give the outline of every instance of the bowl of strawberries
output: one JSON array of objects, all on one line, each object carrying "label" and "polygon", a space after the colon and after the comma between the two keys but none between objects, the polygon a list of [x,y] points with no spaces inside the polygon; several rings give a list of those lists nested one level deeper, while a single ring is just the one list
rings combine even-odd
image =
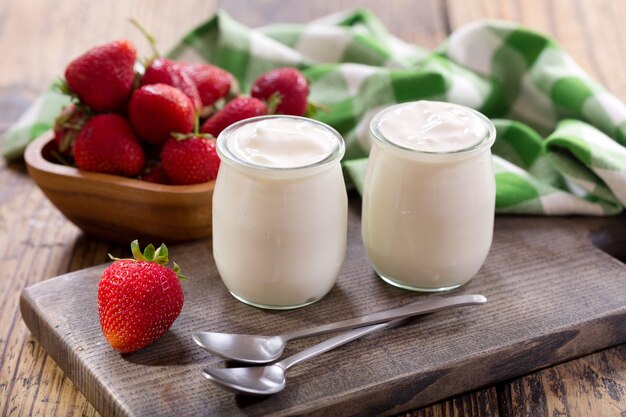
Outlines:
[{"label": "bowl of strawberries", "polygon": [[228,71],[207,63],[178,62],[155,55],[139,66],[135,47],[128,41],[122,40],[95,47],[69,63],[59,89],[71,97],[71,104],[65,107],[57,117],[54,127],[31,143],[24,153],[28,172],[47,197],[65,216],[87,234],[111,241],[124,242],[135,239],[180,242],[211,236],[211,201],[220,161],[214,146],[220,132],[231,124],[247,118],[274,113],[305,115],[309,108],[307,104],[308,82],[296,68],[277,68],[259,76],[248,95],[240,94],[236,80]]}]

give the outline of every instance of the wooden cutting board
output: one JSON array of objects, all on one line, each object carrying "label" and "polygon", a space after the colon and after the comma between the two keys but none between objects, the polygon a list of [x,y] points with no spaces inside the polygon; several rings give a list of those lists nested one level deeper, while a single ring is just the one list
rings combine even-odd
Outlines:
[{"label": "wooden cutting board", "polygon": [[[493,247],[481,272],[468,284],[450,294],[481,293],[489,299],[484,306],[465,307],[416,318],[403,327],[375,333],[288,370],[286,391],[267,398],[236,397],[203,379],[199,371],[206,366],[222,366],[220,361],[195,345],[191,339],[193,331],[206,330],[255,334],[273,334],[357,316],[405,304],[427,296],[394,288],[376,277],[365,255],[360,236],[360,209],[358,199],[352,198],[350,207],[349,238],[346,262],[336,286],[323,300],[305,308],[281,312],[263,311],[237,302],[222,285],[212,258],[210,242],[199,242],[172,249],[173,256],[190,279],[183,284],[186,299],[183,311],[168,333],[152,345],[137,353],[121,355],[111,349],[101,335],[96,306],[97,283],[105,265],[63,275],[29,287],[21,294],[21,315],[35,337],[103,416],[211,415],[383,415],[396,414],[616,344],[626,342],[626,269],[620,261],[597,248],[594,243],[619,257],[624,251],[626,224],[624,217],[608,219],[513,217],[497,216]],[[321,337],[290,342],[287,355],[325,339]]]}]

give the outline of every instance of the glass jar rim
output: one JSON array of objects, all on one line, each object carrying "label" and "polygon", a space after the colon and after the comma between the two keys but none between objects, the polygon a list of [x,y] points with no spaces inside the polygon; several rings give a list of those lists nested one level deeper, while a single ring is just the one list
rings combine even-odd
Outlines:
[{"label": "glass jar rim", "polygon": [[490,119],[480,112],[476,110],[466,106],[454,103],[431,100],[422,100],[441,103],[453,104],[469,111],[482,120],[486,128],[485,136],[478,142],[466,147],[449,151],[426,151],[403,146],[390,140],[380,131],[379,126],[381,121],[386,114],[391,111],[400,107],[417,102],[411,101],[391,105],[383,109],[376,113],[370,122],[369,129],[372,136],[378,141],[384,144],[389,145],[400,150],[410,152],[414,154],[431,155],[449,155],[473,153],[486,148],[490,148],[496,140],[496,131],[495,127]]},{"label": "glass jar rim", "polygon": [[[265,171],[299,171],[322,166],[343,157],[345,153],[345,143],[343,137],[332,127],[320,121],[306,117],[289,115],[265,115],[244,119],[233,124],[224,129],[217,137],[216,145],[216,149],[222,161],[226,160],[234,163],[237,165],[253,169]],[[253,163],[240,157],[231,151],[227,143],[231,133],[244,125],[271,119],[289,119],[309,122],[321,127],[329,132],[334,139],[333,149],[320,160],[307,164],[290,167],[276,167]]]}]

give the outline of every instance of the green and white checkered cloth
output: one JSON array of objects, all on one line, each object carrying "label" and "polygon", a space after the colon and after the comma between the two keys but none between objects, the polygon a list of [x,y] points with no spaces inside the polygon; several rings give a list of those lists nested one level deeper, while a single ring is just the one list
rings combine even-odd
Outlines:
[{"label": "green and white checkered cloth", "polygon": [[[329,106],[330,111],[319,113],[316,118],[333,126],[345,137],[347,149],[343,164],[357,188],[361,188],[371,140],[368,133],[368,123],[373,113],[390,104],[420,99],[450,101],[477,109],[492,119],[497,128],[497,139],[493,147],[497,191],[496,208],[498,213],[607,215],[620,213],[626,200],[626,106],[590,77],[550,38],[510,22],[490,21],[475,22],[457,30],[433,53],[391,36],[377,18],[368,11],[357,10],[338,13],[304,25],[284,24],[250,30],[222,11],[183,38],[168,56],[178,60],[208,61],[227,69],[237,77],[245,92],[259,74],[272,68],[289,65],[300,67],[311,82],[310,99]],[[19,157],[28,142],[48,128],[66,99],[52,91],[46,91],[7,134],[4,141],[4,155],[8,158]]]}]

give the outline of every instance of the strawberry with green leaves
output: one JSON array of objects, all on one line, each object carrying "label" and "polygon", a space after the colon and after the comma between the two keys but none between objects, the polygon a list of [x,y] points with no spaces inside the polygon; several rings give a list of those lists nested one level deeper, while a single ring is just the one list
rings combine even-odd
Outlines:
[{"label": "strawberry with green leaves", "polygon": [[101,114],[91,118],[80,131],[76,139],[74,147],[74,155],[77,167],[84,170],[125,176],[129,177],[137,175],[143,168],[146,160],[145,154],[130,125],[122,116],[115,114]]},{"label": "strawberry with green leaves", "polygon": [[202,112],[203,103],[197,85],[185,68],[184,64],[162,57],[157,48],[157,42],[153,35],[148,32],[145,27],[135,19],[131,19],[131,23],[142,32],[152,50],[152,56],[144,61],[145,71],[140,80],[140,85],[160,84],[166,84],[177,88],[187,95],[198,112]]},{"label": "strawberry with green leaves", "polygon": [[214,138],[196,134],[192,134],[179,138],[170,138],[165,144],[162,149],[161,158],[162,163],[168,178],[176,185],[188,185],[201,183],[216,179],[219,170],[220,160],[215,148],[216,142]]},{"label": "strawberry with green leaves", "polygon": [[197,86],[189,75],[184,71],[182,66],[178,63],[165,58],[158,57],[151,60],[145,71],[141,79],[141,85],[160,84],[166,84],[177,88],[187,95],[192,102],[196,110],[200,111],[203,105]]},{"label": "strawberry with green leaves", "polygon": [[220,164],[220,159],[216,150],[216,140],[212,135],[199,133],[199,121],[196,117],[194,132],[187,135],[175,134],[166,142],[162,148],[160,157],[163,169],[171,183],[177,185],[189,185],[202,183],[213,180],[217,177]]},{"label": "strawberry with green leaves", "polygon": [[142,254],[137,240],[130,243],[134,259],[119,259],[111,257],[114,261],[102,274],[98,288],[98,310],[103,334],[113,349],[123,352],[134,352],[156,341],[169,329],[181,312],[184,300],[180,279],[187,279],[181,274],[179,265],[173,262],[173,270],[165,266],[169,261],[167,247],[163,244],[157,249],[150,243]]},{"label": "strawberry with green leaves", "polygon": [[204,122],[200,130],[202,133],[206,133],[216,137],[227,127],[236,122],[248,118],[265,115],[267,114],[267,108],[264,102],[258,99],[251,97],[245,97],[241,96],[232,100],[222,109],[217,113]]},{"label": "strawberry with green leaves", "polygon": [[213,65],[202,63],[179,63],[182,69],[192,80],[196,86],[204,107],[211,106],[217,101],[228,96],[236,83],[234,77],[228,71]]},{"label": "strawberry with green leaves", "polygon": [[56,117],[53,129],[54,137],[54,141],[60,154],[64,156],[73,157],[74,155],[74,147],[75,141],[80,131],[89,118],[88,112],[84,109],[72,103],[62,109],[61,113]]},{"label": "strawberry with green leaves", "polygon": [[192,132],[194,125],[194,119],[196,110],[191,100],[181,90],[166,84],[150,84],[138,88],[133,94],[130,101],[129,110],[130,121],[137,134],[144,140],[154,145],[161,145],[175,132],[184,134]]},{"label": "strawberry with green leaves", "polygon": [[135,77],[134,68],[136,56],[135,47],[128,40],[120,40],[93,48],[71,62],[67,67],[65,73],[68,92],[78,97],[80,102],[96,112],[103,113],[118,109],[124,105],[131,93]]},{"label": "strawberry with green leaves", "polygon": [[250,96],[266,101],[271,113],[300,116],[304,116],[307,112],[309,106],[307,101],[309,90],[308,82],[304,76],[298,69],[291,67],[282,67],[267,72],[258,77],[253,84]]}]

